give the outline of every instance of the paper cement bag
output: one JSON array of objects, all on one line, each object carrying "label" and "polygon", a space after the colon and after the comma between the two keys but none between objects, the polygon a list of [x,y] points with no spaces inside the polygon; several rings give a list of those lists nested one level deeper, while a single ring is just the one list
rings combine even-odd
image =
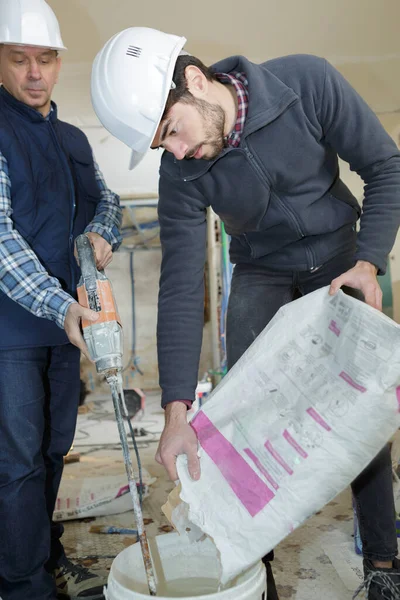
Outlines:
[{"label": "paper cement bag", "polygon": [[371,307],[340,292],[331,298],[327,287],[283,307],[221,383],[201,410],[196,413],[191,422],[199,438],[202,476],[197,483],[189,478],[185,456],[178,457],[178,472],[182,487],[181,499],[188,504],[190,521],[213,539],[220,553],[222,570],[221,582],[225,583],[262,557],[306,519],[320,509],[347,486],[375,456],[400,425],[400,326]]},{"label": "paper cement bag", "polygon": [[[79,477],[69,478],[64,476],[61,483],[53,516],[53,521],[63,521],[98,516],[114,515],[132,510],[132,498],[129,492],[129,488],[125,473],[100,477]],[[157,480],[151,477],[147,470],[142,468],[143,497],[147,497],[149,493],[149,486]],[[136,473],[136,480],[139,480]]]}]

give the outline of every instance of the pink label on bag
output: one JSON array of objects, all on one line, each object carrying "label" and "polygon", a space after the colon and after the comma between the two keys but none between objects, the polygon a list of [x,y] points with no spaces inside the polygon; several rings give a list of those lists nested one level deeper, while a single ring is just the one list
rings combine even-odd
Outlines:
[{"label": "pink label on bag", "polygon": [[278,484],[275,481],[264,467],[260,461],[255,455],[249,448],[245,448],[244,451],[251,459],[260,471],[275,490],[278,490],[279,488]]},{"label": "pink label on bag", "polygon": [[265,444],[265,447],[273,457],[289,475],[293,475],[293,471],[291,468],[280,455],[273,447],[270,441],[268,439]]},{"label": "pink label on bag", "polygon": [[298,454],[304,458],[308,457],[307,451],[306,453],[286,429],[283,433],[283,436],[290,445],[295,449]]},{"label": "pink label on bag", "polygon": [[329,330],[333,332],[337,337],[339,337],[341,332],[340,328],[337,326],[336,322],[332,320],[329,325]]},{"label": "pink label on bag", "polygon": [[399,385],[396,389],[396,395],[398,403],[398,408],[400,413],[400,387]]},{"label": "pink label on bag", "polygon": [[328,424],[317,412],[314,408],[310,407],[306,411],[317,423],[327,431],[331,431],[331,427]]},{"label": "pink label on bag", "polygon": [[129,492],[129,485],[127,485],[122,487],[121,487],[118,492],[116,496],[116,498],[120,498],[123,495]]},{"label": "pink label on bag", "polygon": [[354,388],[363,393],[367,391],[365,387],[361,385],[356,383],[348,374],[342,371],[339,375],[341,378]]},{"label": "pink label on bag", "polygon": [[200,444],[204,450],[217,467],[237,497],[253,518],[256,515],[274,498],[274,494],[269,488],[260,478],[234,447],[221,433],[208,418],[204,413],[199,412],[195,418],[191,421],[191,425],[196,433]]}]

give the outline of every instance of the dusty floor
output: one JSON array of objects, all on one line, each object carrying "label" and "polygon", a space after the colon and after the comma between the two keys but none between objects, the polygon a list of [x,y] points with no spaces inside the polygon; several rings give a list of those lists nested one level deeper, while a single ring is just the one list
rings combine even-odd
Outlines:
[{"label": "dusty floor", "polygon": [[[275,553],[274,570],[278,586],[280,600],[350,600],[360,581],[362,562],[354,552],[353,523],[350,493],[345,491],[318,514],[309,520],[280,544]],[[93,408],[89,413],[79,416],[74,451],[81,454],[80,462],[66,465],[63,484],[78,478],[125,474],[121,451],[117,447],[118,435],[112,412],[112,404],[106,395],[102,396],[88,397],[87,404]],[[133,511],[120,514],[65,522],[64,544],[69,558],[78,559],[91,568],[109,568],[114,557],[126,547],[135,542],[135,536],[92,533],[88,530],[95,524],[135,528]],[[144,501],[144,516],[146,520],[148,536],[152,537],[172,530],[160,509],[173,485],[167,478],[163,469],[153,460],[163,421],[163,414],[160,409],[158,396],[148,394],[145,413],[141,420],[135,419],[134,425],[151,433],[144,437],[138,437],[142,465],[156,480],[150,487],[150,494]]]}]

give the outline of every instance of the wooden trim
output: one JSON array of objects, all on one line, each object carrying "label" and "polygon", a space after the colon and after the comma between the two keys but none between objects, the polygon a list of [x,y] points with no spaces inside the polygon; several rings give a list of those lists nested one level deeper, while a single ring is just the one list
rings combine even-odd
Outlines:
[{"label": "wooden trim", "polygon": [[133,193],[131,194],[119,194],[120,199],[123,200],[131,200],[150,199],[158,199],[158,194],[156,193]]}]

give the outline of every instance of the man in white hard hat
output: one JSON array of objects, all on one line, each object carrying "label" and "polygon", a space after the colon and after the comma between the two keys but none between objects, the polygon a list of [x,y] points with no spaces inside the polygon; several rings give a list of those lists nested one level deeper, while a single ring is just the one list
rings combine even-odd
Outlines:
[{"label": "man in white hard hat", "polygon": [[60,68],[59,51],[65,50],[56,17],[44,0],[0,0],[0,223],[0,597],[4,600],[47,600],[79,598],[103,598],[104,573],[95,574],[67,560],[60,539],[63,530],[60,523],[51,523],[63,467],[63,459],[72,445],[80,393],[80,349],[86,351],[79,327],[81,317],[97,320],[96,313],[82,307],[74,300],[79,271],[74,255],[74,239],[83,232],[87,232],[95,248],[98,267],[103,268],[112,260],[112,250],[118,246],[121,215],[118,197],[108,189],[95,162],[86,136],[78,129],[57,119],[57,106],[50,99]]},{"label": "man in white hard hat", "polygon": [[[163,148],[159,187],[159,215],[163,255],[159,293],[158,346],[160,381],[166,421],[157,456],[173,480],[177,479],[175,456],[186,453],[190,473],[194,479],[201,477],[195,432],[187,423],[186,411],[195,398],[203,324],[203,287],[206,237],[206,209],[210,205],[222,220],[231,239],[230,254],[234,267],[227,319],[227,356],[230,369],[284,304],[329,284],[332,295],[341,287],[380,310],[383,296],[376,275],[383,274],[400,222],[400,153],[371,110],[343,77],[325,59],[303,55],[280,58],[256,65],[240,55],[228,58],[208,68],[198,58],[181,54],[186,39],[147,28],[130,28],[113,37],[97,56],[92,73],[92,95],[94,108],[106,128],[133,149],[132,166],[136,165],[150,148]],[[352,485],[361,526],[366,587],[368,600],[400,599],[400,579],[389,447],[385,447]],[[339,177],[338,155],[366,181],[363,209]],[[271,556],[265,559],[269,579],[268,600],[278,598],[268,560]]]}]

